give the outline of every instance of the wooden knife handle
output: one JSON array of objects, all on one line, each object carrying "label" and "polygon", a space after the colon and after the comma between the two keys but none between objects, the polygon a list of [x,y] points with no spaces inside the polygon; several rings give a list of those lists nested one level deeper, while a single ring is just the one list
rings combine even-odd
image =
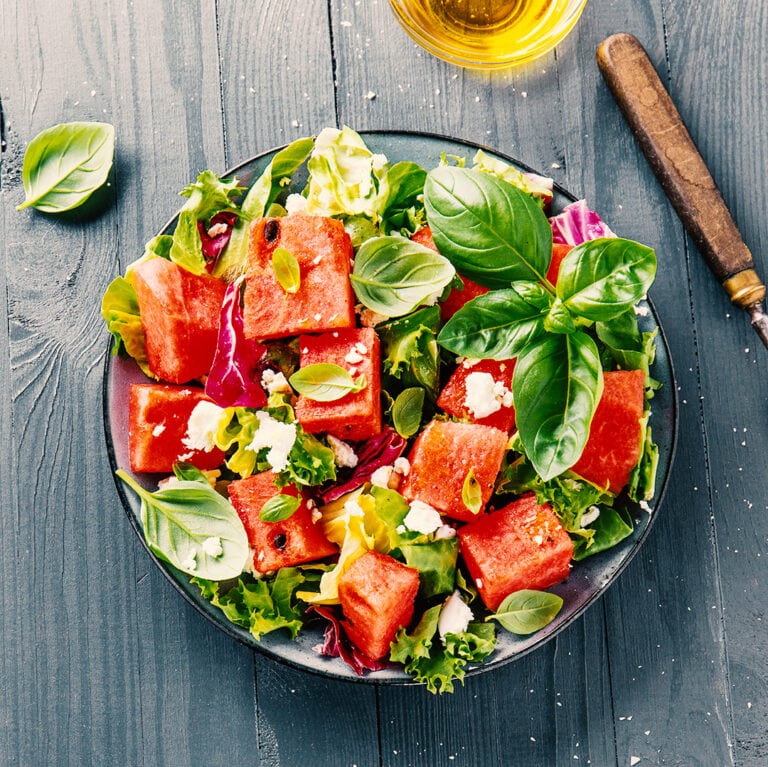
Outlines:
[{"label": "wooden knife handle", "polygon": [[604,40],[597,49],[598,65],[648,161],[688,232],[716,276],[726,289],[734,303],[744,308],[765,298],[765,288],[753,267],[753,260],[710,173],[645,50],[635,36],[620,32]]}]

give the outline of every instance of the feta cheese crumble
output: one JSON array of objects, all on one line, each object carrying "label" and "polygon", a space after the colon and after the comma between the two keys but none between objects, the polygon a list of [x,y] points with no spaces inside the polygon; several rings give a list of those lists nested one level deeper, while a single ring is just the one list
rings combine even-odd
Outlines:
[{"label": "feta cheese crumble", "polygon": [[410,473],[410,463],[407,458],[403,457],[398,457],[394,462],[394,471],[405,477]]},{"label": "feta cheese crumble", "polygon": [[186,435],[182,441],[183,445],[189,449],[209,452],[215,448],[215,438],[219,422],[224,410],[214,403],[200,400],[191,413],[188,422]]},{"label": "feta cheese crumble", "polygon": [[270,393],[281,392],[291,393],[291,388],[282,371],[275,371],[271,369],[266,369],[262,375],[261,386]]},{"label": "feta cheese crumble", "polygon": [[600,515],[600,508],[595,505],[591,505],[586,512],[582,515],[581,522],[581,527],[585,528],[597,520]]},{"label": "feta cheese crumble", "polygon": [[472,372],[467,375],[465,382],[465,407],[472,413],[475,418],[484,418],[498,411],[503,407],[509,408],[512,404],[512,393],[501,381],[495,381],[492,375],[486,372]]},{"label": "feta cheese crumble", "polygon": [[394,467],[390,465],[386,465],[378,468],[373,472],[370,478],[370,481],[372,485],[383,488],[388,488],[388,484],[394,470]]},{"label": "feta cheese crumble", "polygon": [[296,440],[297,432],[295,423],[283,423],[273,418],[265,411],[257,411],[256,416],[259,422],[259,426],[252,441],[246,448],[256,453],[265,448],[269,448],[265,458],[275,472],[283,471],[288,465],[288,456]]},{"label": "feta cheese crumble", "polygon": [[472,610],[462,599],[458,591],[455,591],[452,595],[447,598],[441,610],[438,620],[438,632],[444,644],[447,633],[457,635],[463,633],[467,630],[469,623],[474,616]]},{"label": "feta cheese crumble", "polygon": [[337,438],[332,435],[328,434],[327,439],[329,445],[334,455],[334,459],[337,466],[342,467],[354,468],[358,463],[358,456],[349,444]]},{"label": "feta cheese crumble", "polygon": [[442,520],[438,511],[428,504],[416,499],[411,502],[409,506],[409,511],[403,520],[403,523],[407,529],[424,534],[429,534],[439,529],[442,525]]},{"label": "feta cheese crumble", "polygon": [[158,437],[164,432],[166,428],[165,424],[158,424],[152,429],[152,434],[154,437]]},{"label": "feta cheese crumble", "polygon": [[221,556],[223,553],[223,548],[221,542],[221,538],[218,536],[212,536],[203,540],[202,545],[203,552],[207,555],[215,558]]},{"label": "feta cheese crumble", "polygon": [[186,571],[191,572],[195,571],[197,568],[196,552],[192,550],[186,560],[181,563],[181,568]]}]

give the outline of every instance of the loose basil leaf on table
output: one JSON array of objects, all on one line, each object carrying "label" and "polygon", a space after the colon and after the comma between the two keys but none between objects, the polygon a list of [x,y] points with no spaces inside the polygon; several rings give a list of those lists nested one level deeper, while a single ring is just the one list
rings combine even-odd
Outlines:
[{"label": "loose basil leaf on table", "polygon": [[578,331],[571,334],[548,334],[526,347],[518,357],[513,378],[513,391],[519,435],[526,454],[540,476],[545,480],[552,478],[571,466],[578,460],[586,444],[593,415],[603,388],[602,369],[596,344],[585,332]]},{"label": "loose basil leaf on table", "polygon": [[455,270],[448,260],[431,249],[403,237],[392,235],[372,238],[363,243],[355,256],[354,267],[350,279],[354,291],[359,301],[367,308],[387,317],[398,317],[409,313],[432,296],[441,292],[453,279]]},{"label": "loose basil leaf on table", "polygon": [[548,592],[524,589],[511,594],[504,599],[495,613],[487,617],[486,620],[496,620],[507,630],[514,634],[523,635],[531,634],[543,628],[554,620],[563,605],[563,599],[558,595]]},{"label": "loose basil leaf on table", "polygon": [[510,359],[518,355],[526,345],[537,338],[543,332],[543,322],[549,310],[552,300],[551,294],[537,282],[518,281],[508,288],[490,292],[469,301],[450,318],[437,337],[440,345],[456,354],[476,359]]},{"label": "loose basil leaf on table", "polygon": [[[141,521],[147,545],[157,556],[186,573],[213,580],[224,580],[238,576],[242,572],[248,553],[248,544],[245,529],[232,505],[208,484],[197,481],[183,480],[166,488],[153,492],[148,491],[121,469],[115,473],[141,498]],[[218,554],[209,553],[206,542],[213,538],[221,550]]]},{"label": "loose basil leaf on table", "polygon": [[314,401],[326,402],[338,400],[350,393],[360,392],[367,384],[364,374],[355,379],[341,366],[331,363],[314,363],[300,369],[290,377],[289,383],[297,392]]},{"label": "loose basil leaf on table", "polygon": [[113,162],[115,142],[114,126],[98,122],[73,122],[56,125],[41,132],[29,143],[24,156],[22,171],[25,200],[17,209],[32,207],[47,213],[58,213],[71,210],[82,204],[106,182]]},{"label": "loose basil leaf on table", "polygon": [[538,202],[529,195],[507,182],[487,173],[453,166],[441,166],[428,173],[424,189],[424,202],[434,241],[439,251],[449,259],[459,273],[480,284],[492,288],[503,288],[519,279],[546,283],[546,274],[552,255],[552,234],[550,225]]},{"label": "loose basil leaf on table", "polygon": [[573,316],[604,322],[614,319],[629,309],[645,296],[654,279],[656,271],[656,257],[653,249],[633,241],[619,238],[600,238],[582,243],[569,252],[561,264],[556,287],[557,303],[562,305]]}]

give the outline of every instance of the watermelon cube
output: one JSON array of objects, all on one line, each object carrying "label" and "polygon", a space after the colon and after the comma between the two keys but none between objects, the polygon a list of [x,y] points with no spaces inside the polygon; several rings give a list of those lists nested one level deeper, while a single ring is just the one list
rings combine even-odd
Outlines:
[{"label": "watermelon cube", "polygon": [[[251,224],[249,253],[243,302],[244,332],[247,338],[268,339],[285,337],[308,331],[317,332],[355,326],[354,301],[349,275],[353,251],[351,241],[341,221],[317,216],[291,215],[283,217],[258,219]],[[278,281],[272,263],[273,254],[278,247],[288,251],[297,261],[300,274],[298,289],[293,293],[286,291]]]},{"label": "watermelon cube", "polygon": [[490,497],[505,453],[508,437],[505,432],[493,427],[477,424],[432,420],[416,439],[408,456],[410,467],[408,474],[400,488],[400,492],[408,501],[419,500],[428,504],[443,514],[457,520],[466,521],[474,520],[478,515],[465,505],[462,499],[462,491],[467,477],[471,469],[481,494],[481,505],[478,514],[482,512]]},{"label": "watermelon cube", "polygon": [[172,383],[183,383],[202,377],[210,370],[217,344],[219,315],[226,288],[224,281],[206,274],[196,275],[160,256],[140,263],[133,268],[133,279],[145,338],[147,359],[150,370],[159,379]]},{"label": "watermelon cube", "polygon": [[557,283],[560,267],[565,256],[573,249],[574,245],[555,243],[554,242],[552,256],[546,276],[548,281],[554,285]]},{"label": "watermelon cube", "polygon": [[372,328],[341,330],[314,336],[307,335],[299,337],[300,367],[318,363],[332,363],[343,367],[356,379],[363,374],[367,384],[360,392],[350,392],[338,400],[327,402],[314,401],[303,395],[299,396],[295,410],[297,419],[307,433],[327,432],[342,440],[360,441],[379,434],[382,430],[380,352],[379,338]]},{"label": "watermelon cube", "polygon": [[544,590],[568,577],[573,550],[573,543],[549,505],[538,505],[534,494],[529,494],[518,499],[503,508],[485,515],[459,529],[460,551],[481,597],[488,609],[495,611],[509,594],[523,589]]},{"label": "watermelon cube", "polygon": [[407,627],[413,615],[415,599],[419,588],[419,574],[417,570],[399,562],[390,556],[374,551],[368,551],[354,561],[339,579],[338,589],[340,602],[345,619],[342,624],[351,642],[371,659],[376,660],[388,655],[390,647],[399,627]]},{"label": "watermelon cube", "polygon": [[627,485],[632,470],[640,459],[642,432],[640,420],[643,416],[645,399],[644,391],[645,373],[640,370],[628,371],[612,371],[603,373],[604,388],[590,427],[589,437],[581,456],[571,470],[589,481],[614,493],[618,493]]},{"label": "watermelon cube", "polygon": [[515,423],[515,413],[512,401],[511,389],[515,360],[500,361],[488,359],[476,361],[466,360],[458,365],[438,397],[437,404],[444,412],[456,418],[495,427],[509,434]]},{"label": "watermelon cube", "polygon": [[191,448],[188,444],[188,423],[193,410],[202,402],[213,404],[202,389],[161,384],[148,383],[144,384],[131,384],[129,392],[129,416],[128,437],[131,470],[135,472],[172,472],[174,462],[188,462],[202,470],[214,469],[223,464],[225,457],[224,452],[215,447],[208,450]]},{"label": "watermelon cube", "polygon": [[[275,484],[276,474],[268,471],[229,483],[228,490],[230,499],[246,530],[249,544],[254,551],[254,570],[264,574],[283,567],[321,560],[338,553],[338,548],[323,535],[321,527],[313,520],[313,515],[305,497],[292,485],[279,489]],[[277,522],[268,522],[260,519],[260,511],[267,501],[280,493],[301,498],[300,506],[289,518]]]}]

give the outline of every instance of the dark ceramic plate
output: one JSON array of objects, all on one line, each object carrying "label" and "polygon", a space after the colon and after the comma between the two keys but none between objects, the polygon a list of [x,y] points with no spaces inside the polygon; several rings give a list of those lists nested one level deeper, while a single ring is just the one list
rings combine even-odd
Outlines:
[{"label": "dark ceramic plate", "polygon": [[[527,637],[517,637],[499,628],[496,650],[485,663],[469,670],[469,674],[479,673],[512,661],[541,646],[578,618],[616,579],[642,545],[657,514],[670,473],[677,430],[676,388],[668,347],[653,306],[646,304],[650,311],[640,319],[642,330],[659,329],[657,351],[652,374],[662,385],[654,399],[650,422],[660,454],[655,497],[650,504],[650,513],[636,505],[628,506],[635,523],[634,533],[616,547],[575,564],[567,581],[551,589],[563,598],[564,606],[556,620],[537,633]],[[225,633],[275,659],[299,668],[337,678],[374,683],[413,683],[400,669],[393,668],[359,677],[340,660],[321,657],[311,649],[321,640],[321,628],[312,626],[304,630],[295,642],[283,631],[269,634],[257,642],[247,631],[228,622],[220,611],[201,598],[198,589],[190,584],[186,575],[147,552],[182,596]],[[131,382],[147,381],[132,359],[107,354],[103,390],[106,443],[112,468],[129,470],[127,434],[128,390]],[[480,146],[439,136],[402,132],[368,132],[363,135],[372,151],[385,154],[391,162],[412,160],[429,169],[439,164],[441,152],[470,158]],[[256,157],[233,169],[228,175],[236,175],[243,185],[248,185],[259,176],[277,150],[272,150]],[[143,545],[139,500],[116,479],[117,489],[129,520]],[[570,193],[557,186],[553,202],[555,212],[576,199]],[[483,147],[487,151],[525,171],[532,170],[513,159]],[[174,218],[163,231],[173,231]]]}]

